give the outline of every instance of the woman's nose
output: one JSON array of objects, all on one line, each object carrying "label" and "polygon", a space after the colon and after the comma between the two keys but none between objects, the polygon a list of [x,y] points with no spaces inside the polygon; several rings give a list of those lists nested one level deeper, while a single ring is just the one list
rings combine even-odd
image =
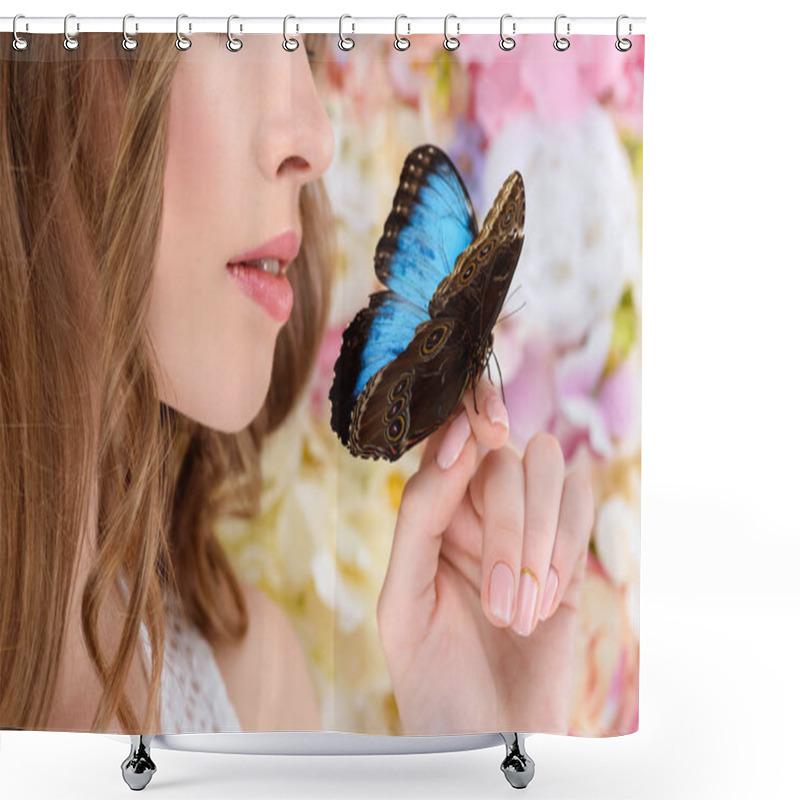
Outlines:
[{"label": "woman's nose", "polygon": [[334,150],[334,134],[332,125],[317,90],[309,62],[303,51],[283,53],[283,69],[272,79],[277,79],[269,93],[260,126],[259,167],[267,180],[294,180],[302,184],[321,176],[331,164]]}]

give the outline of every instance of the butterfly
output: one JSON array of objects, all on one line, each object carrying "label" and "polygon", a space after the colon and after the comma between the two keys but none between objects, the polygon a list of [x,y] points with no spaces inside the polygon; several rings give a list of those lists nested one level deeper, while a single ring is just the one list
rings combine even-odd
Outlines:
[{"label": "butterfly", "polygon": [[331,427],[353,456],[393,461],[443,424],[458,407],[465,391],[472,387],[476,413],[475,387],[492,353],[493,329],[515,271],[524,238],[525,193],[521,174],[514,170],[504,182],[479,231],[470,197],[457,169],[445,152],[430,143],[414,148],[405,159],[392,207],[374,255],[374,271],[386,289],[369,294],[369,305],[361,309],[345,329],[330,391]]}]

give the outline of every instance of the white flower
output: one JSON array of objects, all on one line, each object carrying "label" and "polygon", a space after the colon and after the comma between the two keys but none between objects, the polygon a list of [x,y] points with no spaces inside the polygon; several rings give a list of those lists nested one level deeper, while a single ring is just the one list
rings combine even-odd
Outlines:
[{"label": "white flower", "polygon": [[594,535],[598,558],[614,584],[621,586],[629,583],[634,573],[635,567],[634,552],[635,542],[638,538],[638,522],[636,513],[627,498],[619,494],[613,494],[605,500],[597,511]]},{"label": "white flower", "polygon": [[[610,319],[602,319],[588,333],[584,346],[566,353],[554,366],[556,384],[559,390],[559,405],[564,416],[574,425],[588,431],[592,448],[599,454],[609,458],[612,454],[612,444],[606,421],[594,396],[594,391],[599,381],[600,373],[608,353],[613,327]],[[577,391],[564,391],[564,387],[575,381],[576,377],[583,379],[584,385],[577,384]]]},{"label": "white flower", "polygon": [[520,171],[525,182],[526,200],[525,241],[509,295],[519,286],[512,303],[516,309],[524,299],[524,309],[513,316],[516,323],[525,325],[529,331],[546,334],[556,343],[575,343],[598,318],[613,313],[624,286],[636,277],[640,259],[636,192],[630,162],[607,112],[592,102],[577,121],[543,121],[532,111],[521,113],[506,124],[490,143],[483,178],[483,196],[493,199],[507,176],[515,169]]}]

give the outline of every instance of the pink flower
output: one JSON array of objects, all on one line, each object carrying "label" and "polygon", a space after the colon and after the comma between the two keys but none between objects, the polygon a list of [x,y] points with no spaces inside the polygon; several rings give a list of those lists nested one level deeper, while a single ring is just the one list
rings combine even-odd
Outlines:
[{"label": "pink flower", "polygon": [[570,36],[570,49],[562,52],[555,51],[552,35],[526,34],[515,37],[518,43],[513,50],[505,52],[498,47],[498,37],[493,35],[476,35],[465,37],[455,55],[470,72],[474,85],[474,114],[489,136],[496,134],[507,121],[523,110],[535,109],[542,120],[575,120],[588,103],[594,100],[610,107],[613,113],[618,112],[627,124],[640,130],[641,126],[644,37],[632,37],[633,45],[630,51],[621,54],[614,46],[615,36],[581,35]]},{"label": "pink flower", "polygon": [[615,736],[635,732],[638,728],[639,682],[639,644],[636,632],[626,623],[623,593],[610,583],[591,551],[588,555],[580,608],[580,624],[577,643],[575,688],[569,734],[580,736]]},{"label": "pink flower", "polygon": [[547,341],[535,335],[525,340],[522,360],[512,379],[503,385],[510,422],[510,436],[519,449],[523,450],[529,438],[538,431],[547,430],[558,437],[567,462],[584,442],[595,455],[608,458],[613,453],[613,440],[624,438],[636,420],[637,378],[631,359],[627,359],[604,378],[603,373],[610,347],[611,322],[604,320],[592,328],[582,344],[563,351],[553,350]]}]

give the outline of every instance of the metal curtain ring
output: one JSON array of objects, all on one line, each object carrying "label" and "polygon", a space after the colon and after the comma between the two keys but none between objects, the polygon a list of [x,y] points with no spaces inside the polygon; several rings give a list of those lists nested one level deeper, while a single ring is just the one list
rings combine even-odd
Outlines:
[{"label": "metal curtain ring", "polygon": [[[64,21],[64,39],[63,46],[68,50],[74,50],[78,48],[79,44],[78,39],[72,36],[68,33],[68,20],[77,16],[71,13],[65,16]],[[79,31],[79,23],[76,23],[77,31]]]},{"label": "metal curtain ring", "polygon": [[[17,20],[21,18],[26,18],[21,13],[14,16],[12,28],[13,38],[12,45],[15,50],[20,51],[26,50],[29,45],[29,41],[19,36],[17,32]],[[27,23],[26,28],[27,30]]]},{"label": "metal curtain ring", "polygon": [[239,19],[238,15],[231,15],[228,17],[227,28],[227,32],[228,40],[226,44],[227,49],[232,52],[236,52],[242,49],[243,45],[242,40],[232,36],[231,31],[231,21],[234,19]]},{"label": "metal curtain ring", "polygon": [[[570,45],[569,39],[563,37],[559,37],[558,30],[558,23],[559,19],[566,18],[565,14],[560,14],[555,17],[554,30],[555,39],[554,44],[555,49],[562,52],[568,49]],[[567,21],[567,36],[570,32],[570,23]]]},{"label": "metal curtain ring", "polygon": [[[339,40],[338,44],[340,48],[345,51],[349,51],[353,48],[355,43],[352,38],[343,36],[342,25],[344,19],[346,18],[353,19],[349,14],[344,14],[340,16],[339,25]],[[355,26],[353,22],[352,27],[353,32],[355,30]]]},{"label": "metal curtain ring", "polygon": [[297,19],[292,15],[287,15],[284,17],[283,34],[284,40],[282,45],[285,50],[291,52],[296,50],[299,46],[299,42],[297,38],[287,36],[287,23],[289,19]]},{"label": "metal curtain ring", "polygon": [[[125,50],[130,51],[134,50],[138,45],[138,40],[129,36],[126,30],[127,20],[135,16],[131,14],[127,14],[123,17],[122,28],[122,34],[123,36],[121,45]],[[138,22],[135,26],[138,32]]]},{"label": "metal curtain ring", "polygon": [[[503,14],[500,19],[500,36],[499,47],[505,51],[509,51],[513,49],[516,43],[514,39],[504,34],[503,29],[504,20],[513,16],[510,14]],[[515,22],[512,22],[512,33],[516,33],[516,26]]]},{"label": "metal curtain ring", "polygon": [[[188,50],[192,45],[191,40],[182,34],[180,30],[180,19],[188,17],[188,14],[183,13],[178,15],[176,19],[176,36],[177,36],[175,44],[176,48],[182,51]],[[191,33],[191,21],[189,24],[189,30]]]},{"label": "metal curtain ring", "polygon": [[[447,26],[449,18],[455,18],[456,14],[449,14],[445,16],[444,25],[444,40],[443,45],[447,50],[452,51],[456,50],[460,44],[458,38],[449,36],[447,30]],[[460,22],[457,21],[456,26],[456,34],[460,33]]]},{"label": "metal curtain ring", "polygon": [[[626,52],[631,49],[632,43],[630,39],[626,38],[620,39],[620,21],[623,19],[628,19],[627,15],[621,15],[617,17],[616,26],[616,39],[615,46],[618,51],[622,52]],[[629,22],[628,26],[629,30],[628,29],[629,35],[631,32],[631,26]]]},{"label": "metal curtain ring", "polygon": [[[394,46],[397,50],[402,51],[407,50],[410,46],[410,39],[404,37],[400,37],[398,31],[398,25],[399,19],[404,18],[408,19],[406,15],[402,14],[395,17],[395,39]],[[410,33],[410,23],[407,23],[408,33]]]}]

